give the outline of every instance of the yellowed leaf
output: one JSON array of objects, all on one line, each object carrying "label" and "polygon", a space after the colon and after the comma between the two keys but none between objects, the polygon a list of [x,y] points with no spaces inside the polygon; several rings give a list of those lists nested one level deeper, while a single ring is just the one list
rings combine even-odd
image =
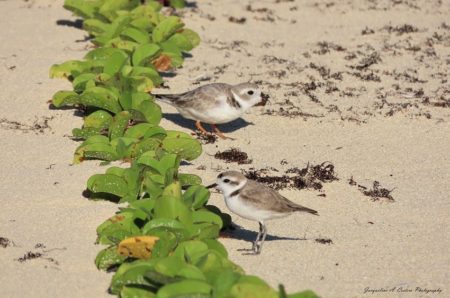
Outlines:
[{"label": "yellowed leaf", "polygon": [[152,251],[155,244],[159,239],[159,237],[153,236],[136,236],[138,237],[133,237],[122,240],[119,244],[117,250],[118,254],[124,256],[142,259],[147,259],[151,257]]}]

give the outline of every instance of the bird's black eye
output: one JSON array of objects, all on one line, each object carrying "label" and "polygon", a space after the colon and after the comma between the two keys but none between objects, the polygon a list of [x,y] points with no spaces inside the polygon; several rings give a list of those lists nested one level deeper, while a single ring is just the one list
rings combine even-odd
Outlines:
[{"label": "bird's black eye", "polygon": [[223,182],[225,183],[229,183],[231,181],[228,179],[224,179]]},{"label": "bird's black eye", "polygon": [[246,93],[249,95],[253,95],[254,93],[254,91],[252,90],[250,90]]}]

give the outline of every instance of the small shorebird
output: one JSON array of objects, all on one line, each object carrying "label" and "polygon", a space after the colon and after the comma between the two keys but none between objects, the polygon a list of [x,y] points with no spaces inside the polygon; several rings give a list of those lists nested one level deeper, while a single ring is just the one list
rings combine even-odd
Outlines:
[{"label": "small shorebird", "polygon": [[210,124],[217,135],[223,139],[227,139],[217,127],[216,124],[223,124],[234,120],[238,118],[252,106],[265,105],[269,97],[262,93],[256,84],[248,83],[243,83],[236,85],[232,85],[221,83],[212,83],[181,94],[154,94],[155,98],[174,106],[184,118],[190,119],[196,121],[196,127],[204,134],[209,134],[202,126],[201,122]]},{"label": "small shorebird", "polygon": [[227,171],[218,175],[217,182],[206,187],[209,188],[216,187],[223,193],[227,207],[234,213],[246,219],[258,221],[259,225],[259,232],[256,239],[253,244],[252,249],[255,254],[260,254],[267,232],[265,221],[272,219],[284,217],[289,215],[294,212],[306,212],[314,215],[318,215],[317,211],[297,204],[287,199],[274,190],[262,184],[252,180],[247,179],[242,173],[235,171]]}]

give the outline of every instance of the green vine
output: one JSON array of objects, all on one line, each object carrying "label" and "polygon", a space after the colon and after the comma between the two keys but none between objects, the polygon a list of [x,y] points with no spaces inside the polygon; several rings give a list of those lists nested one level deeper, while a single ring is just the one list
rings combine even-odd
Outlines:
[{"label": "green vine", "polygon": [[[207,204],[210,194],[198,176],[179,172],[181,160],[195,160],[202,152],[201,144],[186,133],[167,130],[159,126],[162,111],[149,92],[163,82],[159,72],[181,66],[184,54],[199,44],[200,38],[194,31],[185,28],[181,20],[175,16],[165,16],[160,13],[161,1],[119,0],[66,0],[64,6],[83,19],[83,27],[89,34],[95,48],[87,53],[83,60],[75,60],[52,66],[50,77],[67,78],[72,84],[73,90],[56,92],[51,101],[55,107],[71,106],[85,112],[83,127],[72,129],[73,138],[83,140],[75,151],[74,164],[87,159],[99,159],[107,163],[118,160],[131,162],[128,168],[113,166],[107,169],[105,173],[91,176],[87,183],[90,199],[105,199],[128,204],[97,228],[98,243],[108,246],[97,254],[95,262],[99,269],[115,271],[109,291],[123,297],[318,297],[309,291],[287,296],[281,285],[278,293],[258,277],[246,275],[240,267],[229,260],[225,247],[217,240],[220,230],[231,223],[231,217],[215,207]],[[184,1],[169,1],[176,7],[184,7]]]}]

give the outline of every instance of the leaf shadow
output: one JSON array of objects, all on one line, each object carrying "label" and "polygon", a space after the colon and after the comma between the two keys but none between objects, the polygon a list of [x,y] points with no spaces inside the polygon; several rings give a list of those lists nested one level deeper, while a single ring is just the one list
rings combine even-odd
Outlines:
[{"label": "leaf shadow", "polygon": [[79,29],[83,29],[83,21],[82,19],[70,20],[62,19],[60,19],[56,21],[56,24],[60,26],[66,26],[75,28]]},{"label": "leaf shadow", "polygon": [[[176,113],[164,113],[163,116],[166,119],[184,128],[191,129],[191,130],[195,129],[195,122],[192,120],[184,118],[180,114]],[[246,127],[250,125],[255,125],[251,122],[248,122],[241,118],[239,118],[231,122],[218,126],[221,131],[225,133],[229,133]],[[211,130],[209,125],[204,125],[206,130]]]}]

